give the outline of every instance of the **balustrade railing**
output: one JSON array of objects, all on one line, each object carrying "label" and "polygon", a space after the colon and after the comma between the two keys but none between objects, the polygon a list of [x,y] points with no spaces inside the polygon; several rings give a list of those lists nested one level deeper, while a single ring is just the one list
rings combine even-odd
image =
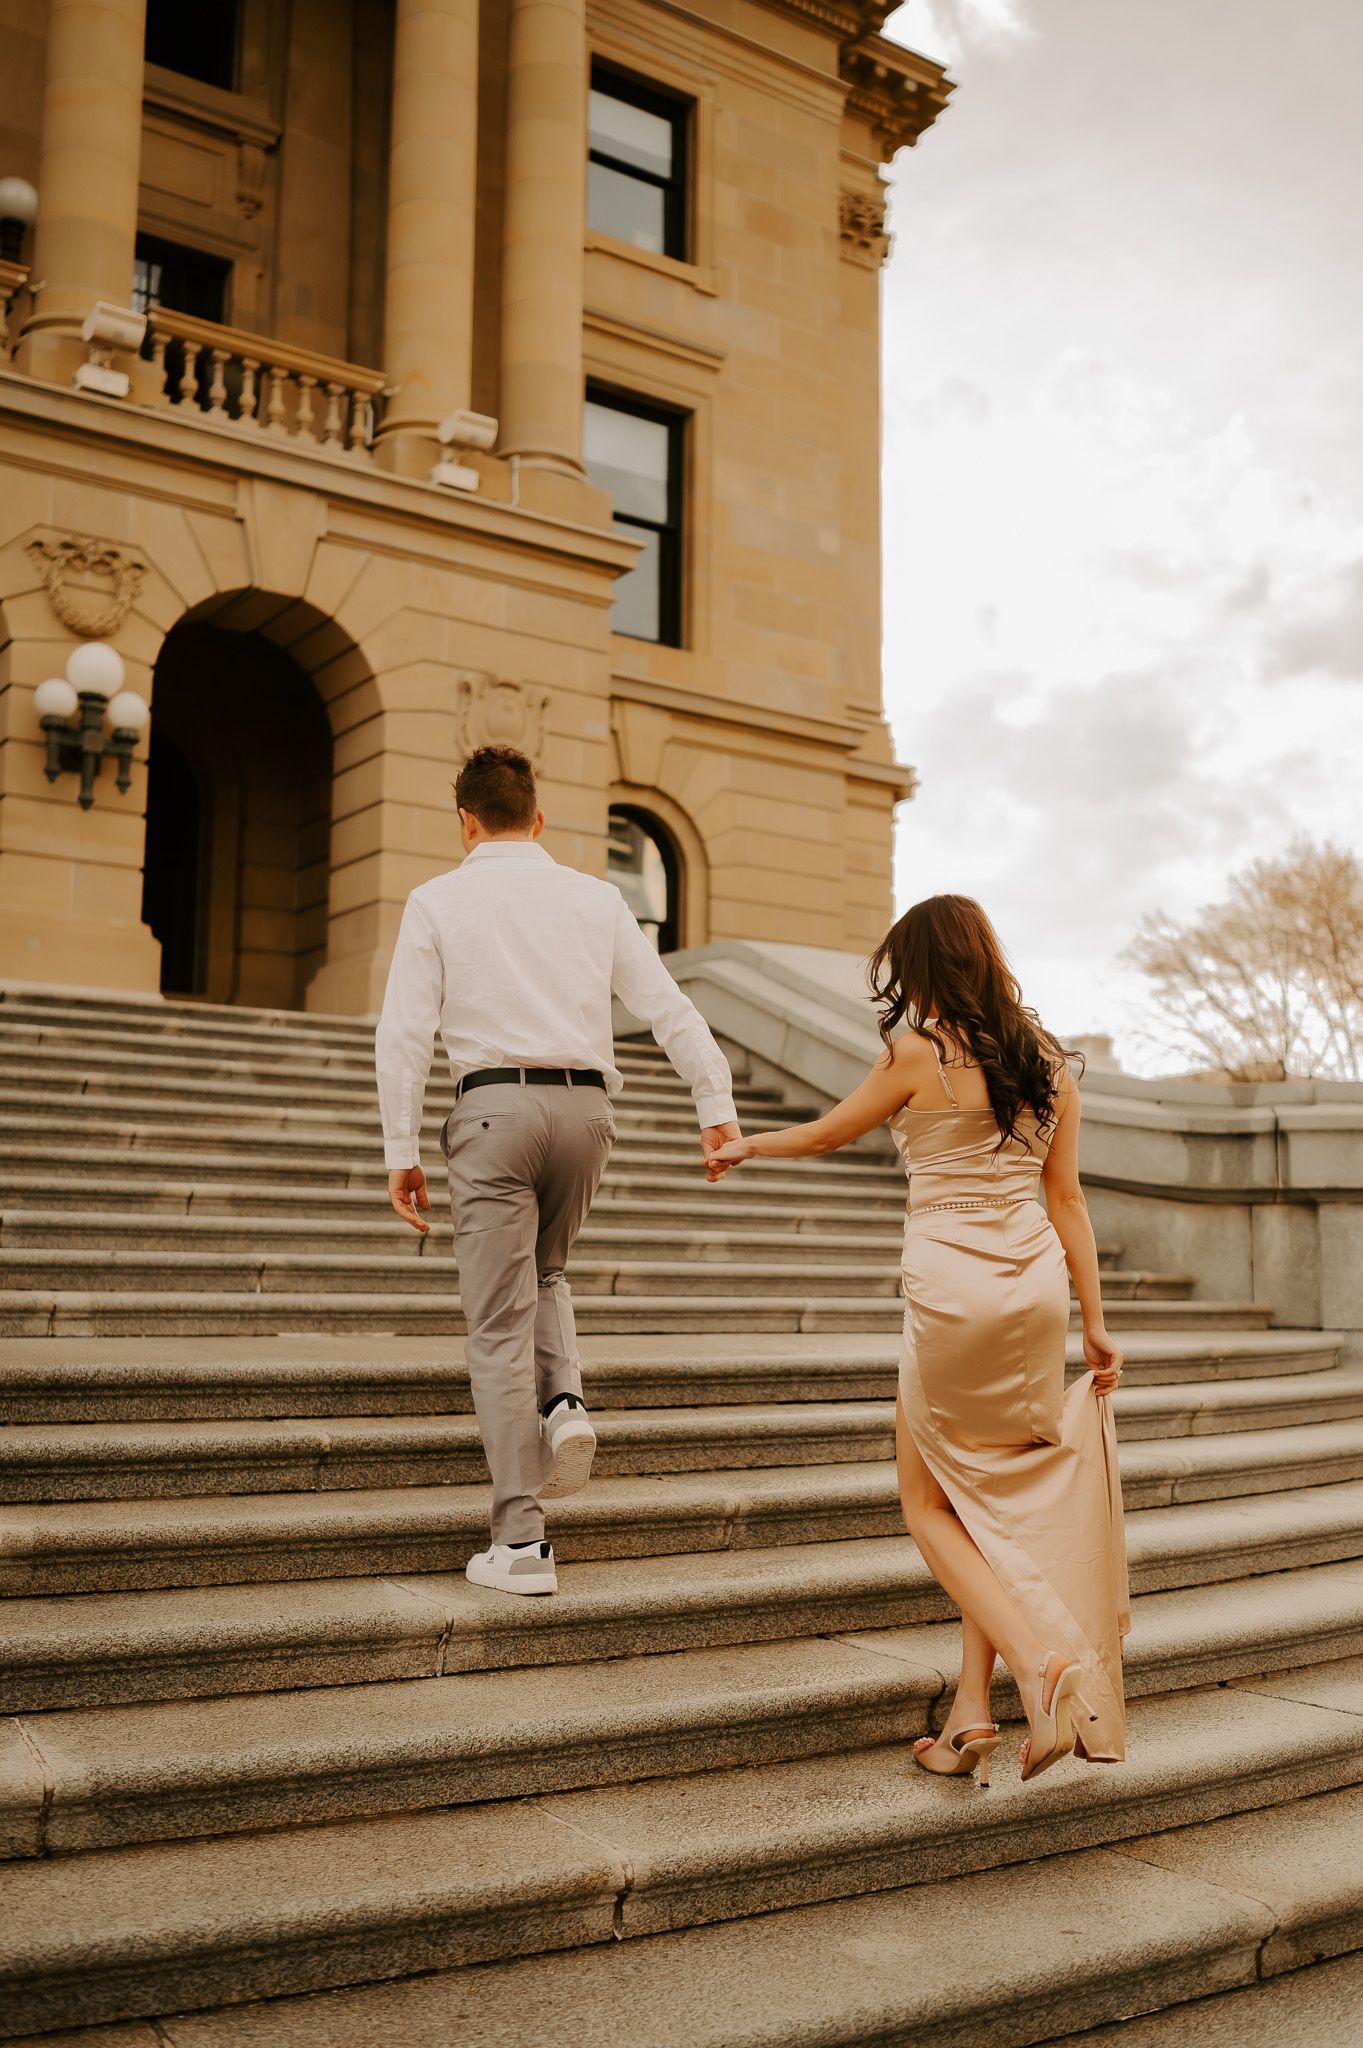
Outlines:
[{"label": "balustrade railing", "polygon": [[0,260],[0,364],[10,361],[13,343],[10,328],[10,316],[16,301],[26,285],[29,274],[28,266],[14,261]]},{"label": "balustrade railing", "polygon": [[159,307],[149,309],[145,351],[162,376],[162,402],[181,411],[197,411],[204,419],[323,448],[335,453],[368,454],[386,382],[384,373]]}]

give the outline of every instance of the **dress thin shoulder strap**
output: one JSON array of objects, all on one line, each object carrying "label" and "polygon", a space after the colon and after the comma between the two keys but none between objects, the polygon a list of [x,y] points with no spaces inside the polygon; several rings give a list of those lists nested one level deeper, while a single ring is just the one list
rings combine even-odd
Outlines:
[{"label": "dress thin shoulder strap", "polygon": [[932,1049],[940,1081],[947,1098],[948,1104],[953,1108],[958,1107],[957,1100],[951,1084],[947,1077],[941,1057],[934,1039],[930,1036],[928,1041]]}]

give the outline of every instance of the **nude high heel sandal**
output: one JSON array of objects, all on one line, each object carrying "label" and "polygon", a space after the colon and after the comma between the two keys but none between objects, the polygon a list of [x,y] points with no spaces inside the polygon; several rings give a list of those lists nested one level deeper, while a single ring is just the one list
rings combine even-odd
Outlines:
[{"label": "nude high heel sandal", "polygon": [[1081,1667],[1077,1661],[1064,1661],[1051,1687],[1049,1708],[1045,1705],[1047,1669],[1064,1653],[1050,1652],[1042,1659],[1038,1672],[1037,1716],[1030,1735],[1027,1760],[1020,1774],[1023,1781],[1038,1775],[1075,1749],[1077,1738],[1073,1708],[1077,1707],[1091,1722],[1098,1717],[1078,1689]]},{"label": "nude high heel sandal", "polygon": [[978,1768],[980,1788],[989,1789],[990,1760],[1001,1739],[996,1724],[991,1723],[956,1731],[947,1741],[947,1746],[954,1754],[957,1760],[953,1765],[944,1767],[927,1764],[924,1759],[928,1752],[912,1751],[915,1761],[931,1775],[965,1776],[974,1774]]}]

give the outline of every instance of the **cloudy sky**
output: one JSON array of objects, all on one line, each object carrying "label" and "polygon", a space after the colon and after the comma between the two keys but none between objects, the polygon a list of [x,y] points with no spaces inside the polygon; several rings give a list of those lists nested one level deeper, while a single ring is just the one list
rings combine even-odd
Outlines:
[{"label": "cloudy sky", "polygon": [[899,904],[945,888],[977,894],[997,920],[1030,997],[1061,1032],[1110,1029],[1129,1065],[1159,1068],[1158,1050],[1140,1034],[1140,982],[1114,960],[1143,911],[1187,912],[1221,894],[1227,875],[1303,830],[1363,847],[1363,268],[1356,249],[1363,178],[1363,3],[1340,0],[910,0],[886,32],[948,63],[958,91],[936,127],[892,171],[893,256],[886,275],[886,697],[901,757],[918,765],[923,788],[902,814],[896,863]]}]

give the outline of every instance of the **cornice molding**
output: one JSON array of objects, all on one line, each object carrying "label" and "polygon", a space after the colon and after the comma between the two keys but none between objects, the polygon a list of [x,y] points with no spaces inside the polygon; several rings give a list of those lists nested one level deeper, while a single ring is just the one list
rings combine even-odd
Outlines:
[{"label": "cornice molding", "polygon": [[867,117],[884,160],[888,161],[900,147],[915,144],[942,112],[954,87],[943,67],[871,31],[843,45],[839,72],[848,86],[847,110]]}]

